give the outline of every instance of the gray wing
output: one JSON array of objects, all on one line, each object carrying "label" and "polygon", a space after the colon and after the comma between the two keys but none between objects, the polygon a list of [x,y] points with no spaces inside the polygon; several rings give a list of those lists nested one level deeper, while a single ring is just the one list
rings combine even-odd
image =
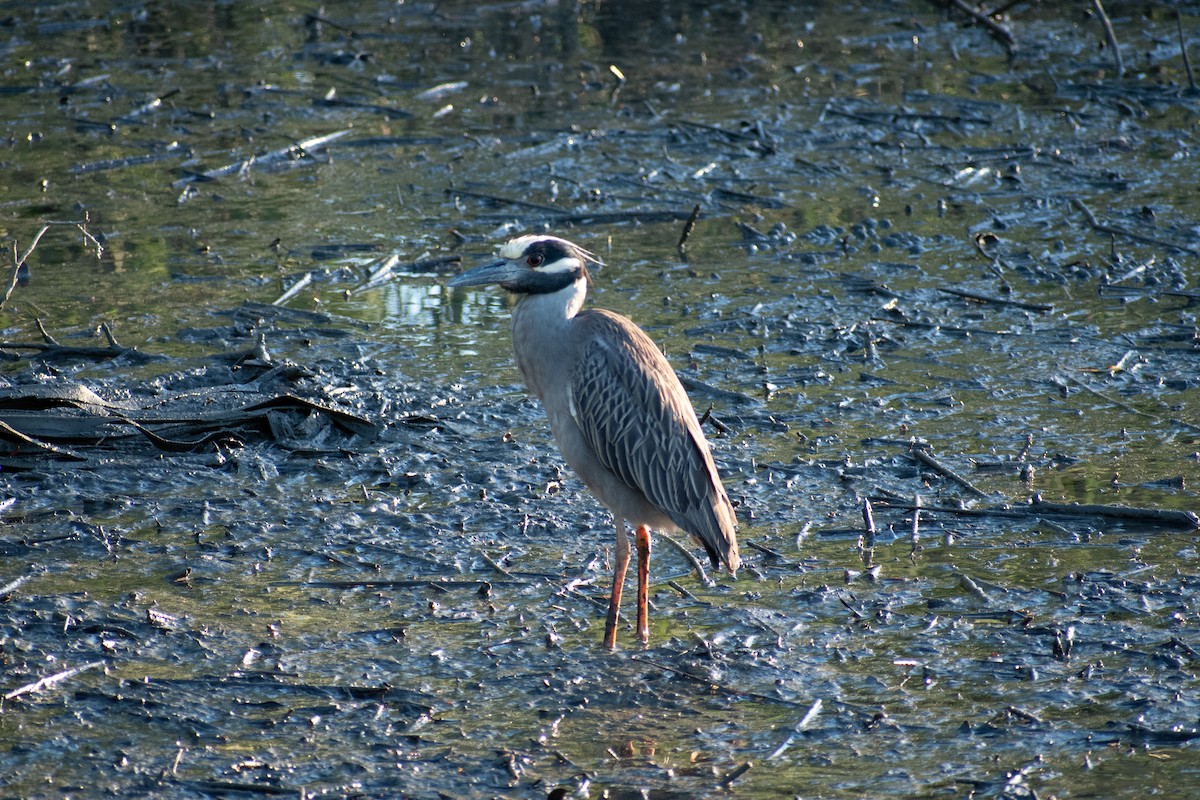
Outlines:
[{"label": "gray wing", "polygon": [[629,486],[641,491],[654,506],[702,543],[716,567],[723,560],[735,571],[739,563],[733,514],[690,401],[669,364],[651,340],[635,324],[611,312],[592,309],[575,317],[581,355],[570,374],[570,412],[602,464]]}]

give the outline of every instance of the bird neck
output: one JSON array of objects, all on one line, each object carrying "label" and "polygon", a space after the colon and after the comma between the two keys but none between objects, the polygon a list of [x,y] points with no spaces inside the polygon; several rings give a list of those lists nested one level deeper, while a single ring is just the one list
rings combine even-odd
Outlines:
[{"label": "bird neck", "polygon": [[582,275],[564,288],[551,292],[522,295],[514,312],[514,322],[520,317],[534,320],[537,325],[542,326],[568,322],[576,316],[582,308],[586,298],[587,288],[586,276]]},{"label": "bird neck", "polygon": [[586,279],[580,279],[555,292],[522,295],[512,313],[512,332],[514,352],[518,367],[529,389],[545,402],[548,395],[565,388],[566,384],[555,380],[567,367],[570,357],[570,344],[572,340],[572,321],[583,305],[586,294]]}]

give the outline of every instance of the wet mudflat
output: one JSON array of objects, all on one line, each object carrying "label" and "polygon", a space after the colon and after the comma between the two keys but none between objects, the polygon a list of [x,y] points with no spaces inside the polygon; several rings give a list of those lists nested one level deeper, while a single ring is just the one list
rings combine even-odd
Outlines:
[{"label": "wet mudflat", "polygon": [[[427,4],[86,4],[7,5],[0,14],[0,186],[5,255],[0,406],[0,796],[813,797],[1190,797],[1200,776],[1197,502],[1200,389],[1196,93],[1184,52],[1197,52],[1200,6],[1105,3],[1121,64],[1093,7],[1014,6],[996,29],[934,3]],[[603,257],[591,301],[633,316],[660,342],[692,392],[739,514],[746,567],[736,577],[697,574],[687,543],[657,539],[648,649],[625,627],[616,655],[600,650],[612,533],[607,515],[562,466],[539,407],[522,391],[507,342],[507,301],[497,289],[451,293],[440,277],[478,263],[509,236],[543,229],[574,239]]]}]

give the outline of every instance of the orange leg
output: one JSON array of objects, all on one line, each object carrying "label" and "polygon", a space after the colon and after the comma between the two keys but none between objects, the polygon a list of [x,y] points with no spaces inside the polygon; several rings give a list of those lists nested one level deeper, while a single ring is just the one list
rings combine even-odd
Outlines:
[{"label": "orange leg", "polygon": [[624,582],[630,558],[630,547],[623,519],[615,519],[617,536],[613,583],[606,623],[604,638],[604,647],[609,650],[615,650],[616,629],[619,620],[620,606]]},{"label": "orange leg", "polygon": [[638,527],[635,533],[635,544],[638,555],[637,623],[637,630],[639,638],[642,644],[647,644],[649,639],[648,622],[648,581],[651,549],[650,530],[647,526],[643,525]]}]

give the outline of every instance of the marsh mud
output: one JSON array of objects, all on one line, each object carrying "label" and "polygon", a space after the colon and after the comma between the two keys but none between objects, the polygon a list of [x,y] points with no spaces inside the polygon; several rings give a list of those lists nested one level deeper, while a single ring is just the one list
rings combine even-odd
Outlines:
[{"label": "marsh mud", "polygon": [[[989,18],[971,4],[910,1],[846,3],[115,3],[95,1],[0,7],[0,222],[4,237],[0,409],[0,797],[249,797],[1192,797],[1200,777],[1200,562],[1196,534],[1200,390],[1196,91],[1189,61],[1200,43],[1200,4],[1018,3]],[[599,254],[591,301],[633,316],[664,347],[700,410],[740,520],[745,566],[736,578],[698,573],[688,543],[657,539],[649,648],[622,629],[615,655],[599,647],[612,546],[609,518],[562,465],[540,410],[521,388],[507,339],[508,300],[495,290],[449,292],[442,276],[478,263],[510,235],[546,229]]]}]

